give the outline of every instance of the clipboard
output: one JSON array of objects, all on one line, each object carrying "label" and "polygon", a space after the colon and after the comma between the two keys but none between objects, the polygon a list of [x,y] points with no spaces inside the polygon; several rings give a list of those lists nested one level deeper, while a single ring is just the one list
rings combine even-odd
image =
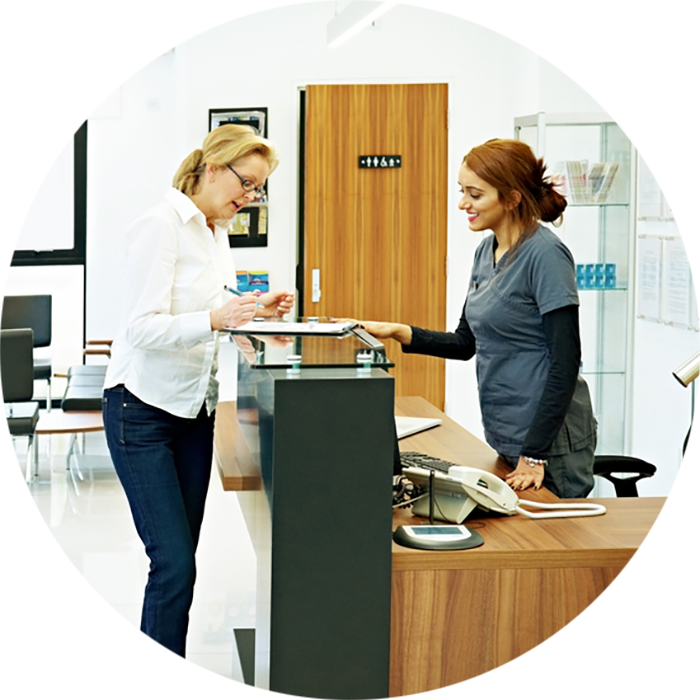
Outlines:
[{"label": "clipboard", "polygon": [[227,328],[223,330],[233,335],[254,335],[293,336],[297,335],[310,336],[330,336],[341,337],[350,331],[358,325],[352,322],[344,323],[316,322],[293,322],[260,320],[262,321],[252,321],[234,328]]}]

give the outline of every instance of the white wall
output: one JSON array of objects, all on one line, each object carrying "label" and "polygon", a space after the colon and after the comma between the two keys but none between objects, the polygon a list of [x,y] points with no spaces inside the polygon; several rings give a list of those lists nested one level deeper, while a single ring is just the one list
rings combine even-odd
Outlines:
[{"label": "white wall", "polygon": [[[517,44],[483,28],[438,12],[404,6],[396,7],[374,27],[334,51],[326,48],[326,24],[334,15],[335,3],[325,2],[282,8],[225,24],[180,45],[135,76],[121,88],[121,104],[90,120],[89,141],[90,164],[89,215],[88,337],[109,335],[116,327],[116,317],[102,310],[113,301],[106,292],[116,286],[118,271],[114,266],[117,240],[127,224],[160,196],[181,158],[200,144],[207,132],[209,107],[269,107],[269,135],[281,149],[282,163],[270,179],[270,245],[266,248],[234,250],[238,269],[269,269],[272,286],[293,288],[296,259],[298,88],[311,83],[414,82],[449,82],[450,88],[451,131],[450,136],[448,247],[449,259],[447,327],[456,326],[466,290],[466,277],[478,238],[469,232],[457,209],[456,174],[463,156],[470,147],[492,137],[513,135],[513,117],[545,108],[555,110],[587,109],[599,112],[600,107],[557,70]],[[447,363],[447,407],[450,414],[478,436],[482,434],[473,363]]]},{"label": "white wall", "polygon": [[667,495],[670,491],[682,460],[682,446],[691,424],[691,411],[692,391],[697,392],[697,382],[689,388],[684,388],[672,375],[673,370],[699,350],[700,344],[698,333],[637,319],[635,323],[635,351],[633,375],[633,387],[632,454],[656,465],[658,470],[653,479],[639,481],[638,488],[640,495]]},{"label": "white wall", "polygon": [[[448,185],[449,202],[448,241],[449,266],[446,328],[455,327],[465,297],[467,275],[479,236],[471,233],[457,210],[456,173],[464,153],[472,146],[494,136],[513,136],[513,117],[538,112],[603,111],[600,105],[555,67],[505,37],[455,17],[415,7],[398,6],[368,30],[338,49],[330,50],[325,46],[326,24],[334,15],[335,3],[320,2],[277,9],[224,24],[178,45],[126,81],[88,120],[88,223],[87,338],[113,337],[119,322],[119,282],[118,251],[120,237],[130,222],[161,197],[181,159],[201,143],[208,130],[209,107],[269,107],[269,135],[281,149],[282,163],[271,178],[269,247],[233,250],[238,269],[269,269],[273,287],[293,289],[296,260],[298,88],[306,84],[336,82],[449,82],[451,121]],[[447,413],[474,434],[482,436],[473,363],[447,362],[446,403]],[[666,494],[678,467],[676,429],[672,448],[666,449],[665,479],[655,480]],[[222,362],[224,396],[235,390],[235,375],[229,362]],[[635,436],[648,435],[648,431],[636,427]],[[687,413],[687,394],[681,410]]]}]

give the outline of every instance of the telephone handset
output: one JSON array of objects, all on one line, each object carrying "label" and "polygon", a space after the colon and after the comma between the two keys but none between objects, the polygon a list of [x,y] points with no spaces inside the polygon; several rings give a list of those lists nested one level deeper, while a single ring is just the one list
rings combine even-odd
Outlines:
[{"label": "telephone handset", "polygon": [[[434,472],[434,509],[435,517],[460,524],[475,507],[508,515],[521,514],[533,519],[592,516],[605,514],[606,509],[603,505],[591,503],[540,503],[519,499],[515,492],[502,480],[489,472],[467,466],[452,466],[447,474]],[[427,487],[430,479],[430,470],[416,467],[405,467],[402,473],[416,484]],[[429,506],[429,498],[427,494],[413,505],[414,514],[423,517],[427,517]],[[532,507],[548,511],[544,513],[536,513],[526,509],[521,506]]]}]

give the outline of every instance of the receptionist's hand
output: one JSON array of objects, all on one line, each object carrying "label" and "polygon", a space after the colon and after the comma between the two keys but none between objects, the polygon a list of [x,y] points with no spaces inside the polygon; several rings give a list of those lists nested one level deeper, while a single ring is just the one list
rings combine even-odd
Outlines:
[{"label": "receptionist's hand", "polygon": [[412,337],[412,331],[410,326],[404,324],[370,321],[359,321],[359,325],[363,328],[370,334],[376,338],[381,340],[388,339],[392,339],[397,341],[404,345],[410,345]]},{"label": "receptionist's hand", "polygon": [[544,466],[537,465],[533,467],[526,463],[521,456],[515,469],[505,477],[505,482],[516,491],[524,490],[530,487],[537,489],[541,487],[544,477],[545,471]]}]

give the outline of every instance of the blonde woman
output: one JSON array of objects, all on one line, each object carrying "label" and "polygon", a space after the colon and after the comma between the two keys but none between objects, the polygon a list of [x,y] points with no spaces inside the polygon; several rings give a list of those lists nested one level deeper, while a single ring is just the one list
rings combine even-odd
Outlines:
[{"label": "blonde woman", "polygon": [[142,607],[141,630],[172,651],[184,657],[189,614],[195,578],[195,555],[211,471],[214,417],[218,393],[217,371],[218,330],[246,323],[255,316],[282,316],[291,310],[295,296],[287,291],[233,296],[225,288],[236,289],[236,273],[228,241],[227,224],[237,211],[262,196],[264,183],[279,161],[274,146],[246,126],[227,125],[216,128],[182,163],[165,198],[131,225],[125,235],[125,265],[123,277],[124,322],[112,346],[112,355],[106,377],[103,404],[104,423],[110,453],[130,506],[134,522],[151,564]]}]

